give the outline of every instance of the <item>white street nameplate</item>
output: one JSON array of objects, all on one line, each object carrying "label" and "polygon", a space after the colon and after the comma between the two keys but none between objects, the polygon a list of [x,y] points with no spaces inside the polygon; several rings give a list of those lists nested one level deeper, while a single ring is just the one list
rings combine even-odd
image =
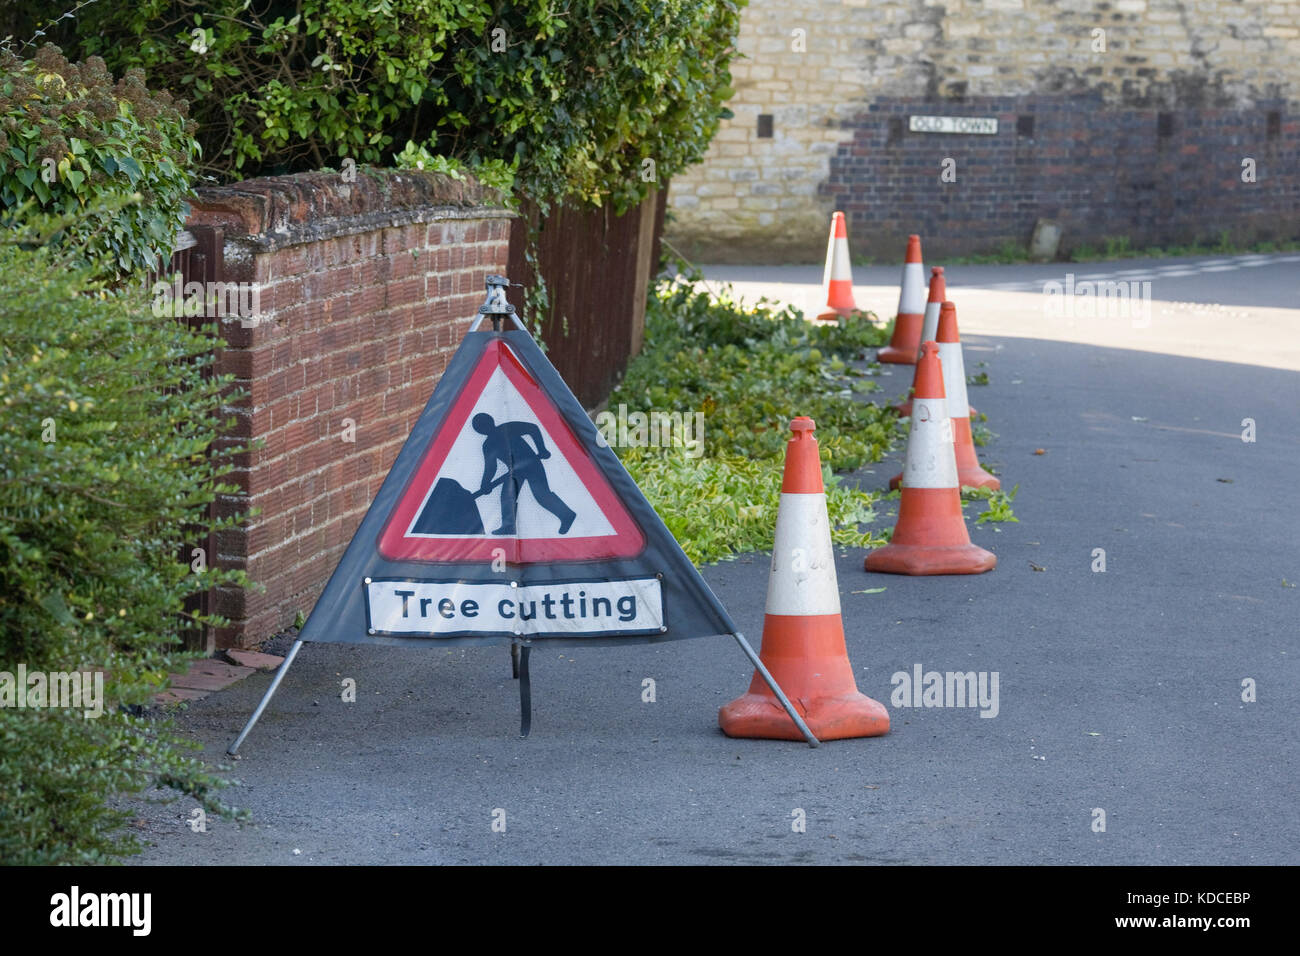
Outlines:
[{"label": "white street nameplate", "polygon": [[975,134],[996,134],[998,129],[998,118],[939,116],[909,116],[909,130],[913,132]]}]

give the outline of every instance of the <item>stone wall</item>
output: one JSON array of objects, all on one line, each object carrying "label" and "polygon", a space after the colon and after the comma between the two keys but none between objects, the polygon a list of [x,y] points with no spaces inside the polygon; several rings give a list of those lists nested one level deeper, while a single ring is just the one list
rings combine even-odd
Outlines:
[{"label": "stone wall", "polygon": [[[1297,107],[1300,102],[1300,4],[1248,0],[751,0],[742,17],[731,110],[703,164],[679,174],[672,184],[667,238],[689,255],[708,261],[819,261],[831,210],[846,208],[854,251],[898,258],[904,234],[920,230],[952,254],[1026,241],[1037,217],[1061,217],[1067,245],[1123,234],[1136,243],[1214,237],[1224,228],[1241,240],[1296,234],[1300,164],[1295,163]],[[906,118],[915,114],[999,117],[997,136],[911,133]],[[940,182],[942,159],[955,160],[956,182]],[[1242,160],[1256,160],[1255,183],[1241,182]],[[770,117],[771,137],[760,136],[760,116]],[[1023,116],[1034,116],[1033,135],[1025,134]],[[1214,220],[1194,212],[1214,207]]]}]

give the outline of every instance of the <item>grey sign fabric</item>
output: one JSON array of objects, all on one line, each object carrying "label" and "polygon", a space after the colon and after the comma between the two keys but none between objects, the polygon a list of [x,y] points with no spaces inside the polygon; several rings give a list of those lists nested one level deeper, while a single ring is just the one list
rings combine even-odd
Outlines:
[{"label": "grey sign fabric", "polygon": [[483,644],[542,641],[563,645],[611,644],[735,634],[733,622],[609,447],[603,444],[593,423],[527,331],[468,332],[419,418],[300,634],[303,641],[405,645]]}]

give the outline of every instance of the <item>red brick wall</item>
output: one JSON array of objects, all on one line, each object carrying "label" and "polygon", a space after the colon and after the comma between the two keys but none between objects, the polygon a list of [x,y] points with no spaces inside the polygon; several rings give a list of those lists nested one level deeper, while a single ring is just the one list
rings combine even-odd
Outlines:
[{"label": "red brick wall", "polygon": [[[218,270],[225,281],[255,282],[261,297],[257,320],[221,319],[222,334],[228,345],[218,356],[217,372],[233,374],[247,395],[230,408],[236,422],[231,441],[261,444],[239,458],[235,479],[244,494],[223,497],[218,506],[222,516],[260,508],[243,526],[217,535],[214,556],[223,566],[242,568],[266,590],[223,589],[212,596],[211,610],[233,621],[215,635],[217,647],[248,646],[269,637],[311,609],[483,299],[485,275],[507,269],[510,217],[490,190],[430,174],[359,171],[351,184],[339,174],[316,173],[256,180],[201,191],[189,224],[219,228],[224,261]],[[355,439],[348,442],[348,418],[354,423]]]}]

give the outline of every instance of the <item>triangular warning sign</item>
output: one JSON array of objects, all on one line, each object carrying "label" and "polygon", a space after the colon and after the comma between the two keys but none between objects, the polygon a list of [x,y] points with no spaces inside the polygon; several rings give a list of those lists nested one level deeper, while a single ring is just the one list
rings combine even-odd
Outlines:
[{"label": "triangular warning sign", "polygon": [[646,541],[641,531],[596,464],[553,403],[504,340],[490,340],[457,395],[379,538],[379,551],[386,559],[444,563],[496,559],[518,564],[628,557],[641,553]]},{"label": "triangular warning sign", "polygon": [[[305,641],[385,644],[510,643],[520,686],[522,736],[527,736],[530,721],[529,650],[534,640],[585,645],[732,635],[812,747],[816,738],[637,487],[549,361],[522,327],[511,331],[470,331],[451,361],[279,671],[228,753],[236,754]],[[488,298],[479,312],[498,320],[514,311],[505,300],[506,278],[488,276]]]},{"label": "triangular warning sign", "polygon": [[403,644],[414,642],[499,643],[546,639],[583,644],[672,639],[736,633],[734,624],[543,353],[525,330],[469,332],[436,388],[300,635],[304,641]]}]

